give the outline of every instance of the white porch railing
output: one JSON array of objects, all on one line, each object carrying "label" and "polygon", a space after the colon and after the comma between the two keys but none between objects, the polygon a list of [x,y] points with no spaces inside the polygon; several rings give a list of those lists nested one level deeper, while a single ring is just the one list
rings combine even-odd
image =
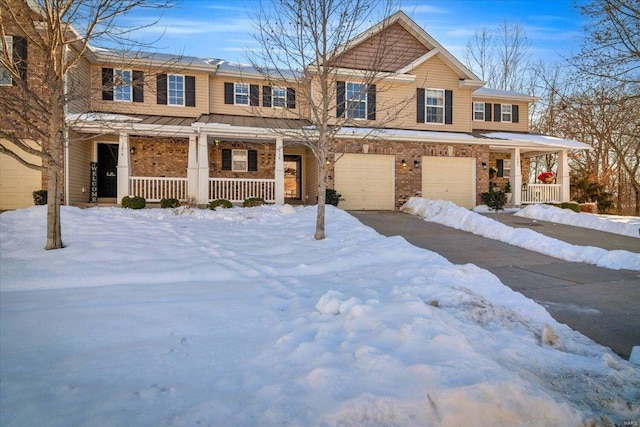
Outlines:
[{"label": "white porch railing", "polygon": [[275,202],[275,179],[251,179],[229,178],[209,178],[209,200],[222,199],[226,199],[232,202],[241,202],[248,198],[261,198],[270,203]]},{"label": "white porch railing", "polygon": [[130,177],[129,184],[129,195],[139,196],[145,198],[147,202],[158,202],[164,198],[175,198],[181,200],[186,200],[188,195],[187,182],[187,178],[165,177]]},{"label": "white porch railing", "polygon": [[521,196],[521,204],[547,203],[560,203],[561,199],[561,184],[527,184],[523,186]]}]

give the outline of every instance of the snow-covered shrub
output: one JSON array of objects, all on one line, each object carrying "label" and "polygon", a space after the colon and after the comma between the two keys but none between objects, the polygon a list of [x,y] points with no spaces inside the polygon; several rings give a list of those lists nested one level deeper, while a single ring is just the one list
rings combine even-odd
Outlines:
[{"label": "snow-covered shrub", "polygon": [[252,207],[261,206],[265,204],[265,203],[264,199],[260,198],[246,198],[243,203],[243,207]]},{"label": "snow-covered shrub", "polygon": [[234,207],[233,206],[232,204],[229,200],[225,199],[218,199],[211,201],[208,206],[209,210],[214,210],[218,207],[221,207],[225,209]]},{"label": "snow-covered shrub", "polygon": [[138,196],[126,196],[122,198],[121,206],[124,208],[137,209],[141,209],[145,208],[146,204],[146,200],[142,197]]},{"label": "snow-covered shrub", "polygon": [[47,203],[47,190],[37,190],[33,192],[34,205],[46,205]]},{"label": "snow-covered shrub", "polygon": [[179,200],[175,198],[162,198],[160,202],[161,208],[175,208],[180,206],[181,205]]},{"label": "snow-covered shrub", "polygon": [[339,203],[340,199],[342,195],[339,193],[334,189],[326,189],[326,196],[325,200],[327,204],[330,204],[337,207]]}]

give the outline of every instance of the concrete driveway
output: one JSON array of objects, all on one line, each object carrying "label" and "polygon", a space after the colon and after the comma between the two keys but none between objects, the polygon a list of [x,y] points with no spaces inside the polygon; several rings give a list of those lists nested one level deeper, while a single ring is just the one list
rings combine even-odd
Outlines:
[{"label": "concrete driveway", "polygon": [[[493,273],[506,285],[543,305],[556,320],[565,324],[607,347],[628,360],[633,345],[640,345],[640,273],[626,270],[613,270],[582,263],[569,262],[423,220],[415,216],[395,211],[391,212],[351,211],[352,215],[381,234],[388,236],[400,235],[413,245],[439,253],[453,263],[460,264],[472,263]],[[546,226],[545,234],[553,233],[560,240],[572,240],[571,235],[584,242],[604,242],[608,249],[620,249],[640,251],[640,240],[633,238],[562,225],[529,220],[500,213],[505,216],[497,219],[512,226],[528,226],[539,232]]]}]

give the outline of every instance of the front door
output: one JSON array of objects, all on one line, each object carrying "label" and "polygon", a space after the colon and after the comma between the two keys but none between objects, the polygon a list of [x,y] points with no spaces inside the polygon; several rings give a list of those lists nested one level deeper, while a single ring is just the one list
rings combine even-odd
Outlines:
[{"label": "front door", "polygon": [[285,198],[287,199],[302,200],[302,155],[284,155],[284,174]]},{"label": "front door", "polygon": [[99,198],[112,198],[117,197],[117,170],[118,144],[106,144],[101,143],[97,144],[98,150],[98,184],[97,189]]}]

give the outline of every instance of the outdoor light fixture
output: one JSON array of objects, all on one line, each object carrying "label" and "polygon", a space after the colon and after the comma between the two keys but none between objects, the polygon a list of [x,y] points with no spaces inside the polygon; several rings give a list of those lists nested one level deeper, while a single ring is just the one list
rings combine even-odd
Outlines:
[{"label": "outdoor light fixture", "polygon": [[403,159],[402,158],[401,164],[403,168],[406,168],[407,166],[407,164],[405,160]]},{"label": "outdoor light fixture", "polygon": [[420,162],[418,160],[414,160],[413,165],[414,163],[414,168],[418,168],[420,166]]},{"label": "outdoor light fixture", "polygon": [[482,163],[482,169],[485,170],[487,169],[487,163],[483,162]]},{"label": "outdoor light fixture", "polygon": [[131,147],[130,150],[130,154],[135,154],[136,149],[134,148],[136,147]]}]

